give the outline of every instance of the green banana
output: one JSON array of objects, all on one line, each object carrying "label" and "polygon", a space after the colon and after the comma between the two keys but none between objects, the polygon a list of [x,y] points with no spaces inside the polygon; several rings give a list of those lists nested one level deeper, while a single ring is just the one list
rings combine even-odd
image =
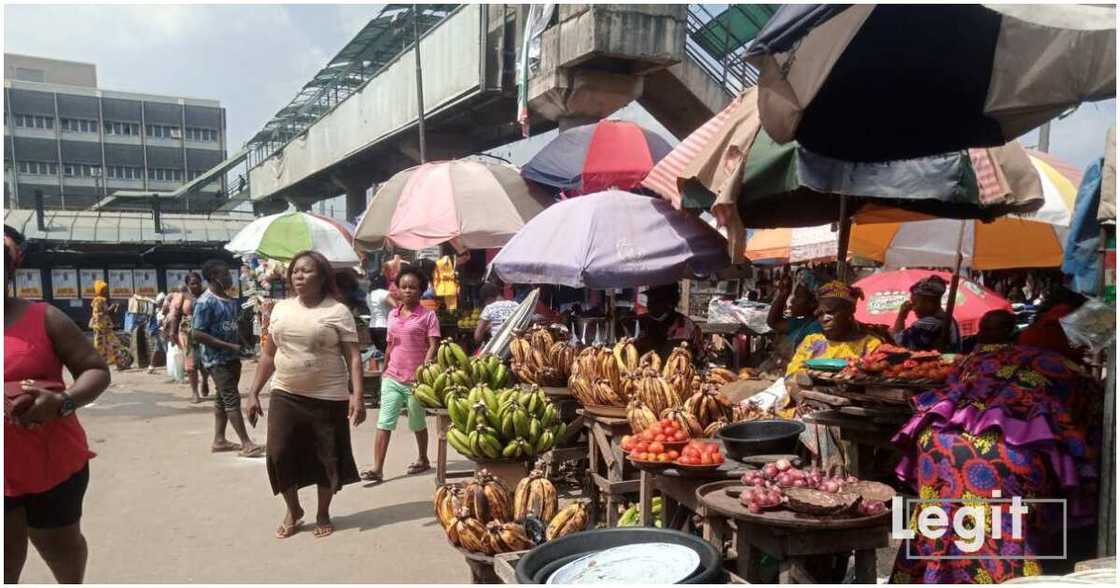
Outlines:
[{"label": "green banana", "polygon": [[486,423],[496,431],[501,430],[502,422],[498,412],[498,411],[485,408]]},{"label": "green banana", "polygon": [[567,425],[562,422],[558,422],[553,429],[553,434],[554,438],[558,440],[563,438],[567,428]]},{"label": "green banana", "polygon": [[508,439],[513,438],[515,434],[514,417],[511,412],[507,411],[502,418],[500,430],[504,438]]},{"label": "green banana", "polygon": [[437,394],[442,392],[446,387],[448,383],[448,375],[446,371],[443,371],[438,373],[434,378],[430,378],[431,385],[433,389]]},{"label": "green banana", "polygon": [[468,405],[467,412],[467,417],[464,430],[469,432],[474,431],[477,425],[478,412],[474,406]]},{"label": "green banana", "polygon": [[447,404],[449,415],[455,428],[461,431],[466,429],[466,416],[463,412],[458,398],[449,398],[449,402]]},{"label": "green banana", "polygon": [[477,456],[483,454],[479,445],[480,432],[476,429],[471,431],[468,435],[468,444],[473,454]]},{"label": "green banana", "polygon": [[541,418],[542,425],[547,428],[548,428],[557,422],[558,416],[556,406],[550,403],[544,408]]},{"label": "green banana", "polygon": [[508,373],[506,370],[504,365],[499,365],[492,370],[490,380],[491,387],[499,388],[504,387]]},{"label": "green banana", "polygon": [[466,435],[460,431],[455,429],[449,429],[447,433],[447,440],[459,453],[469,458],[475,456],[470,449],[468,439]]},{"label": "green banana", "polygon": [[529,419],[529,429],[527,439],[531,444],[535,444],[540,437],[542,430],[540,421],[536,417]]},{"label": "green banana", "polygon": [[451,357],[455,360],[455,364],[464,369],[469,369],[469,359],[464,350],[457,344],[453,342],[449,342],[448,347],[450,351]]},{"label": "green banana", "polygon": [[519,445],[516,440],[512,440],[503,448],[502,452],[502,456],[506,458],[511,458],[515,457],[518,449],[519,449]]},{"label": "green banana", "polygon": [[494,391],[488,387],[483,386],[482,391],[482,399],[490,410],[496,413],[499,408],[498,398]]},{"label": "green banana", "polygon": [[519,408],[514,411],[514,423],[515,431],[518,437],[524,437],[528,435],[529,431],[529,421],[527,413],[522,409]]},{"label": "green banana", "polygon": [[546,429],[541,435],[536,444],[535,448],[536,454],[541,454],[547,451],[552,447],[554,440],[552,432]]},{"label": "green banana", "polygon": [[480,434],[479,444],[483,454],[490,459],[497,459],[501,453],[503,449],[500,443],[493,434],[488,432]]},{"label": "green banana", "polygon": [[413,395],[424,405],[429,408],[440,408],[442,405],[436,397],[430,387],[424,384],[417,384],[413,390]]},{"label": "green banana", "polygon": [[538,409],[541,405],[541,400],[537,394],[532,394],[527,408],[530,414],[537,414]]}]

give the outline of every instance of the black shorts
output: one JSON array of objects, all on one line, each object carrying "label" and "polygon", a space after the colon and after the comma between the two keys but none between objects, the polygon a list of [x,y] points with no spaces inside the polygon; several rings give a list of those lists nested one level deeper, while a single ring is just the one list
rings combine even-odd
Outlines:
[{"label": "black shorts", "polygon": [[5,496],[5,514],[20,508],[25,509],[28,527],[38,529],[48,529],[64,527],[77,523],[81,519],[84,496],[89,482],[89,463],[81,470],[56,486],[44,492],[13,497]]},{"label": "black shorts", "polygon": [[215,399],[215,406],[227,412],[240,412],[241,400],[239,389],[239,383],[241,372],[241,360],[234,360],[229,362],[212,366],[207,369],[211,378],[213,379],[216,390]]}]

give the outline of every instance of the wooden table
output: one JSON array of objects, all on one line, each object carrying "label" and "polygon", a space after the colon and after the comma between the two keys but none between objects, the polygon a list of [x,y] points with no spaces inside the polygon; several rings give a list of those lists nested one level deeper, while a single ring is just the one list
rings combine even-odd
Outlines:
[{"label": "wooden table", "polygon": [[851,553],[855,553],[855,583],[876,583],[876,550],[889,545],[890,511],[877,516],[845,519],[817,518],[782,509],[753,514],[741,505],[738,498],[729,496],[724,490],[742,486],[739,481],[725,481],[708,484],[697,489],[697,498],[710,512],[727,518],[736,525],[737,570],[740,576],[753,583],[766,581],[760,577],[759,558],[763,553],[779,561],[779,583],[820,583],[809,570],[825,556],[838,556],[846,562]]},{"label": "wooden table", "polygon": [[729,460],[720,469],[704,473],[683,473],[679,470],[671,468],[657,472],[641,471],[640,486],[639,525],[644,526],[654,526],[652,503],[654,493],[659,493],[662,499],[661,522],[663,528],[689,532],[690,522],[694,515],[701,517],[700,531],[703,538],[716,546],[722,555],[726,555],[725,542],[731,536],[721,517],[708,517],[707,510],[697,497],[696,491],[701,485],[721,480],[739,480],[747,470],[745,466]]},{"label": "wooden table", "polygon": [[463,554],[470,569],[471,575],[471,584],[496,584],[501,581],[495,573],[495,561],[494,557],[478,553],[470,552],[460,548],[455,548]]},{"label": "wooden table", "polygon": [[460,478],[469,477],[474,474],[473,469],[467,470],[448,471],[448,451],[447,432],[451,425],[451,419],[446,408],[435,409],[427,408],[426,414],[435,417],[437,422],[437,450],[435,483],[437,487],[444,485],[449,478]]},{"label": "wooden table", "polygon": [[[629,422],[624,418],[601,417],[590,414],[581,408],[583,423],[588,435],[588,454],[589,464],[585,488],[586,494],[590,500],[589,518],[591,527],[602,521],[609,527],[616,527],[620,516],[617,508],[623,495],[638,493],[640,488],[639,472],[630,464],[620,446],[622,437],[631,433]],[[601,497],[605,500],[605,517],[600,510],[599,501]]]}]

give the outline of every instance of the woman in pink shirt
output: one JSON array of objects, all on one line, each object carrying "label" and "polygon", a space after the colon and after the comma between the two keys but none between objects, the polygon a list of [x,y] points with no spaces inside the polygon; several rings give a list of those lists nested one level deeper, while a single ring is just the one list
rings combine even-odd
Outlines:
[{"label": "woman in pink shirt", "polygon": [[383,466],[392,432],[396,427],[401,410],[407,405],[409,428],[415,433],[418,449],[418,460],[408,467],[408,474],[417,474],[431,469],[427,453],[427,435],[424,406],[410,393],[418,366],[434,359],[440,333],[437,313],[420,306],[420,295],[427,287],[427,279],[416,269],[407,266],[395,277],[401,303],[389,313],[385,364],[386,368],[381,377],[380,408],[374,447],[375,463],[373,468],[361,474],[363,480],[379,483],[383,480]]}]

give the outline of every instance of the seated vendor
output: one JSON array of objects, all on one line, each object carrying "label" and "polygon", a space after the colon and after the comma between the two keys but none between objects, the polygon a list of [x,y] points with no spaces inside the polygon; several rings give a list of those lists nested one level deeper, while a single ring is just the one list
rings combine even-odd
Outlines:
[{"label": "seated vendor", "polygon": [[882,343],[881,339],[864,331],[854,317],[856,301],[864,296],[862,291],[841,281],[832,281],[821,287],[817,292],[818,305],[815,314],[823,332],[808,334],[801,342],[786,369],[786,375],[790,376],[802,370],[806,361],[813,359],[855,359],[879,347]]},{"label": "seated vendor", "polygon": [[1075,362],[1084,362],[1085,350],[1072,345],[1061,325],[1061,319],[1077,310],[1086,301],[1083,296],[1063,288],[1059,288],[1048,296],[1044,308],[1040,308],[1034,322],[1019,335],[1018,344],[1037,347],[1059,352]]},{"label": "seated vendor", "polygon": [[[1022,576],[1064,573],[1085,547],[1077,545],[1082,539],[1095,540],[1096,534],[1084,530],[1095,522],[1100,430],[1100,386],[1060,353],[1039,348],[1009,344],[1014,332],[1010,313],[995,311],[981,319],[981,339],[976,350],[951,372],[944,387],[921,393],[911,400],[915,414],[891,440],[903,456],[895,472],[922,499],[938,502],[951,522],[964,501],[990,498],[998,491],[1003,498],[1020,497],[1063,500],[1064,506],[1033,503],[1022,521],[1018,538],[1011,533],[1013,521],[1006,508],[1001,511],[1002,537],[996,539],[990,529],[993,520],[987,516],[984,540],[976,550],[962,550],[955,541],[965,539],[950,531],[935,540],[918,532],[915,538],[901,544],[890,581],[897,583],[999,583]],[[1063,538],[1068,542],[1070,557],[1059,561],[1051,557],[1064,554]],[[911,529],[920,517],[912,508]]]},{"label": "seated vendor", "polygon": [[[815,282],[812,274],[805,272],[799,278],[796,284],[788,277],[783,277],[780,281],[767,318],[767,325],[778,335],[776,351],[780,365],[784,365],[792,356],[804,338],[808,335],[822,332],[821,326],[815,315],[817,304],[815,293]],[[785,314],[788,299],[789,315]]]},{"label": "seated vendor", "polygon": [[[919,281],[910,287],[911,298],[901,305],[895,322],[889,331],[897,344],[910,350],[935,350],[940,348],[948,315],[941,306],[941,300],[947,289],[948,283],[939,276],[933,275]],[[960,349],[960,333],[958,325],[954,319],[951,329],[946,351],[954,352]],[[904,325],[911,312],[914,312],[918,320],[908,327]]]},{"label": "seated vendor", "polygon": [[696,362],[702,359],[704,347],[702,330],[690,319],[676,310],[681,296],[679,285],[675,283],[648,289],[645,293],[647,300],[646,306],[647,312],[638,319],[639,335],[633,343],[641,354],[655,350],[663,360],[667,358],[673,348],[683,342],[687,342]]}]

